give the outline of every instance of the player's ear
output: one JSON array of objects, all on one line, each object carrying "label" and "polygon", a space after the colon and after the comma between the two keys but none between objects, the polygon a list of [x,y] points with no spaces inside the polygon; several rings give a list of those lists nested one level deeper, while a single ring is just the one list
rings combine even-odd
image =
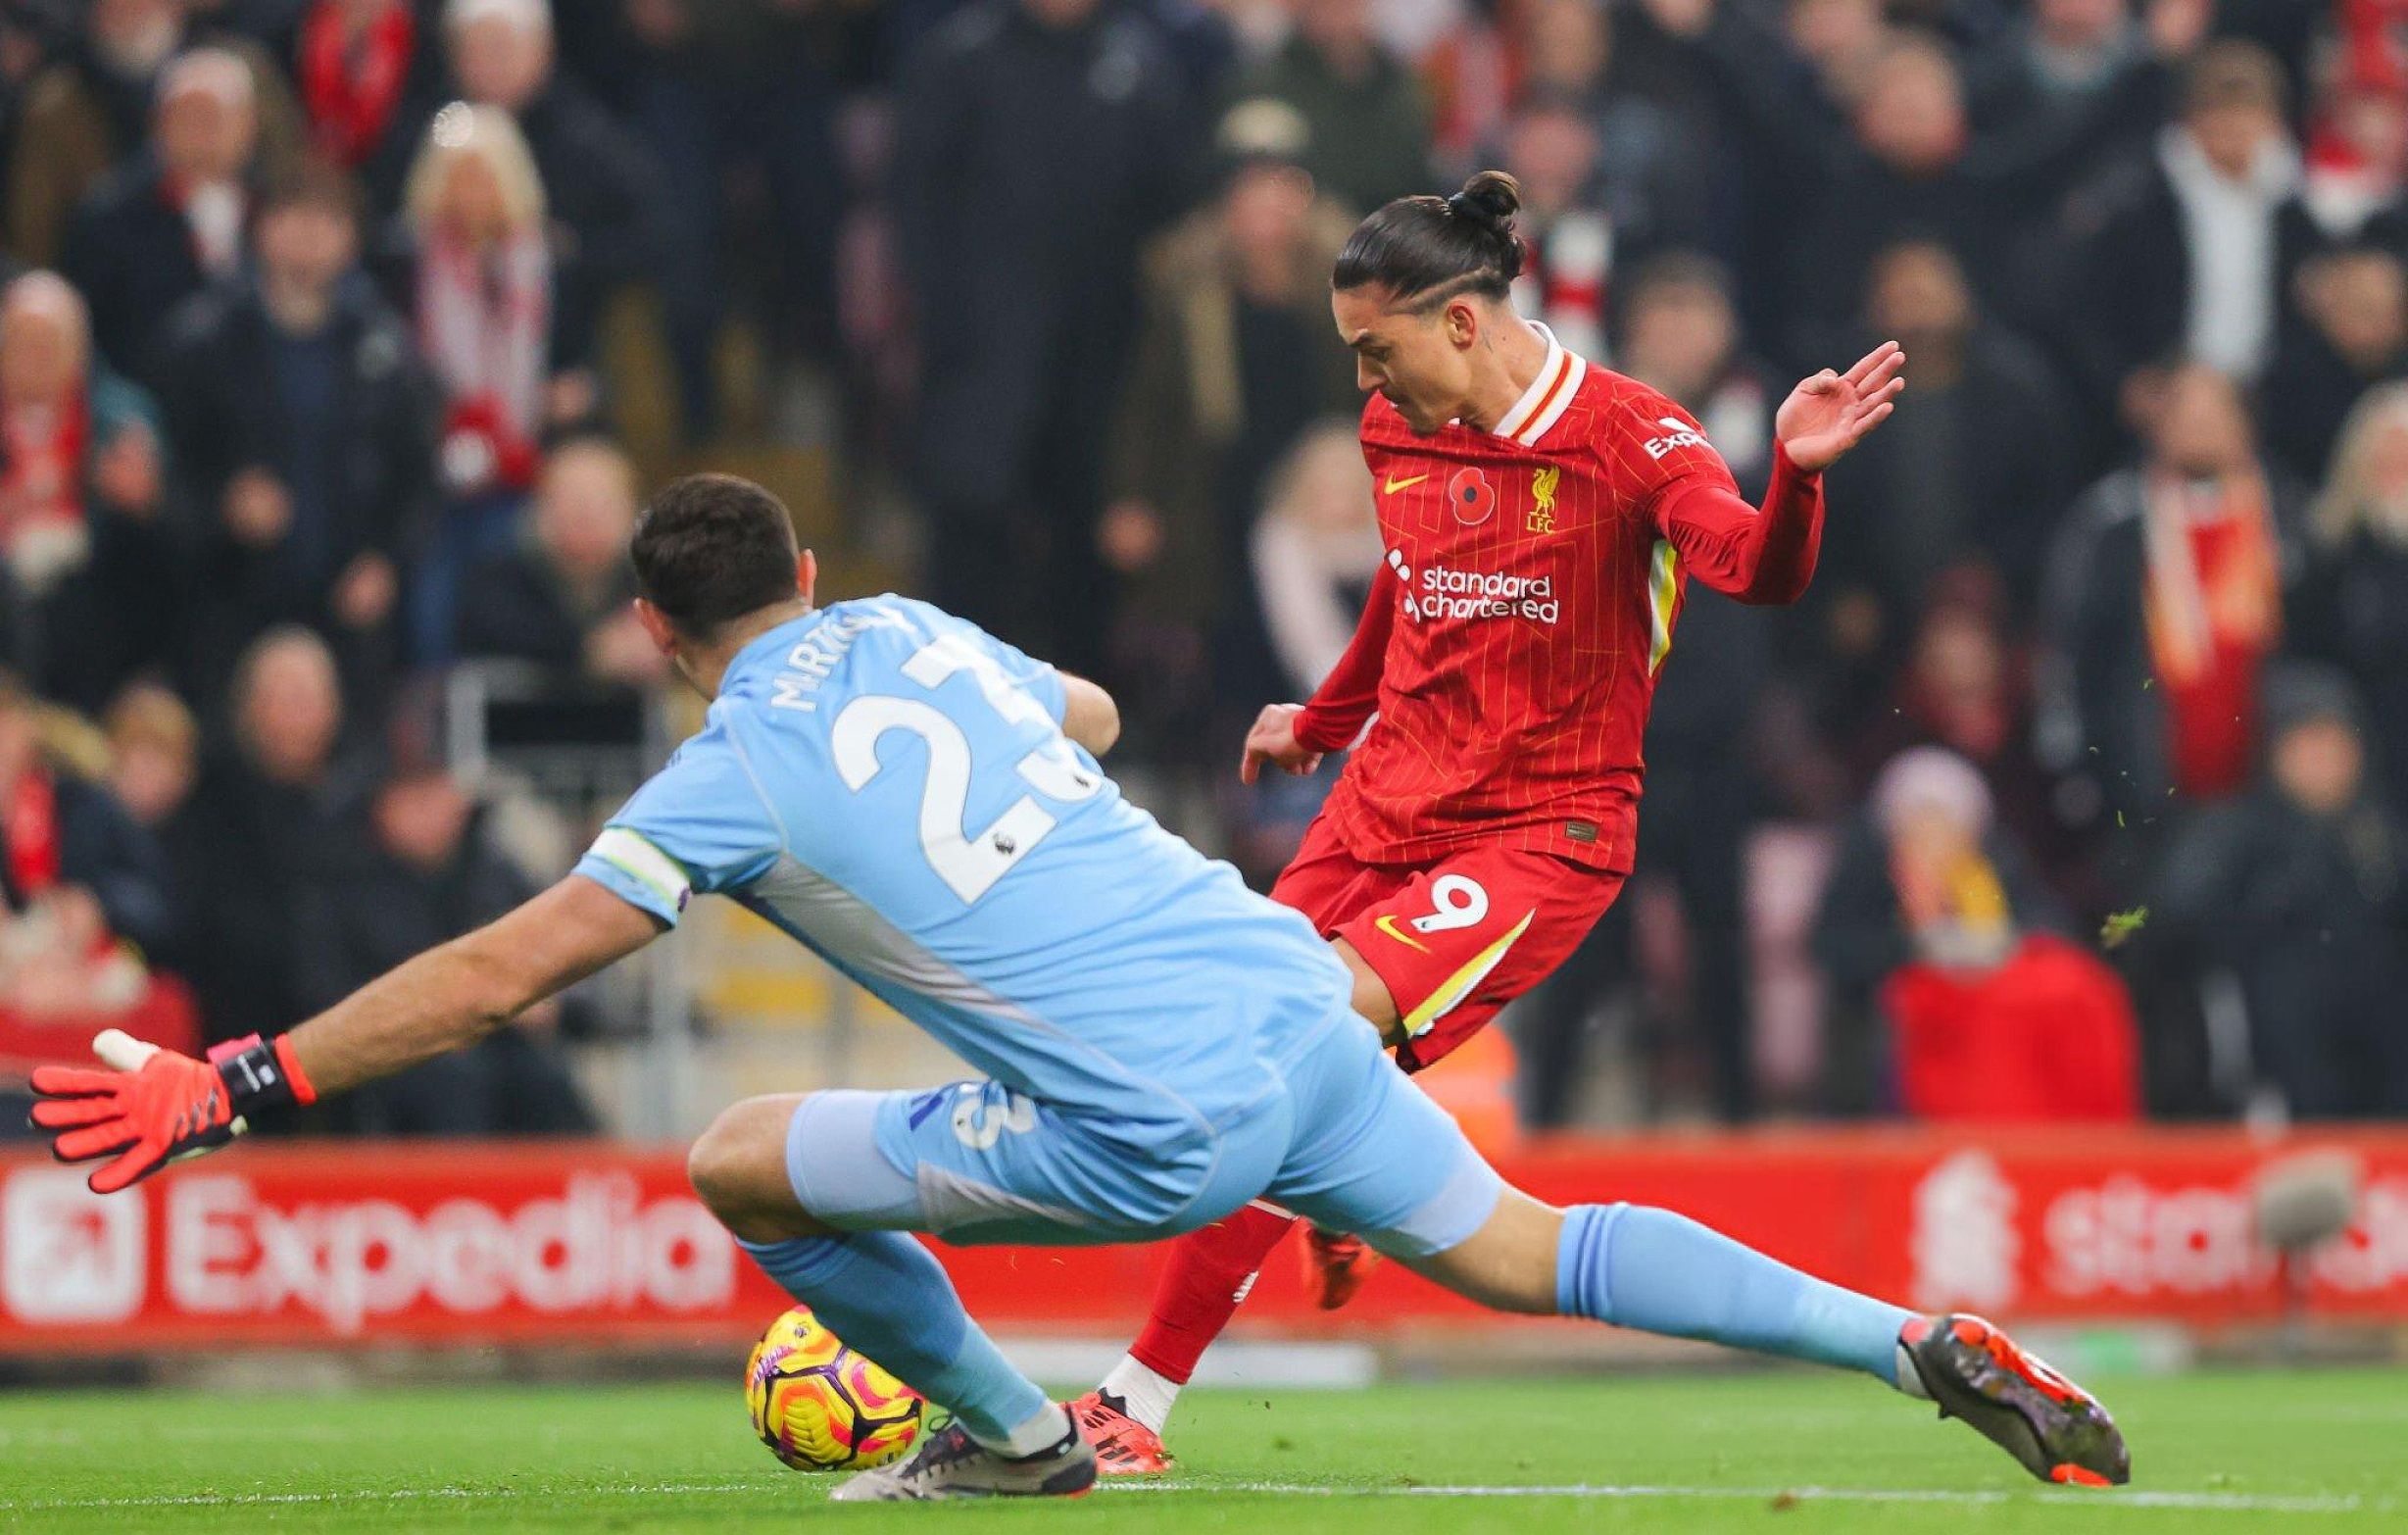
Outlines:
[{"label": "player's ear", "polygon": [[673,656],[676,643],[675,632],[666,616],[646,598],[638,597],[633,600],[633,609],[640,625],[663,655]]},{"label": "player's ear", "polygon": [[1442,311],[1441,322],[1449,341],[1459,349],[1468,349],[1480,338],[1483,318],[1478,306],[1470,295],[1462,295],[1449,302]]},{"label": "player's ear", "polygon": [[797,564],[797,590],[807,606],[815,606],[814,597],[817,569],[815,555],[811,549],[806,548],[800,551]]}]

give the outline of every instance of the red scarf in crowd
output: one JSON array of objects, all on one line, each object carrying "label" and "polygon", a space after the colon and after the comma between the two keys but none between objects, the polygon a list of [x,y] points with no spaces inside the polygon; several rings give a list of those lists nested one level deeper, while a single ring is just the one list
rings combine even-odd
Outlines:
[{"label": "red scarf in crowd", "polygon": [[356,39],[349,35],[340,0],[319,0],[303,25],[298,46],[298,72],[303,100],[320,149],[348,169],[356,169],[370,156],[393,122],[407,82],[415,53],[418,26],[410,4],[388,6]]},{"label": "red scarf in crowd", "polygon": [[88,409],[80,388],[56,406],[20,406],[0,408],[0,557],[14,557],[29,535],[80,527],[83,520],[83,468],[89,436]]},{"label": "red scarf in crowd", "polygon": [[2156,676],[2166,695],[2173,780],[2186,795],[2210,799],[2235,792],[2248,783],[2255,751],[2260,671],[2281,639],[2282,623],[2279,565],[2262,480],[2250,475],[2197,482],[2157,475],[2148,486],[2144,518],[2146,564],[2144,605]]},{"label": "red scarf in crowd", "polygon": [[6,797],[5,852],[10,889],[19,904],[27,904],[58,886],[61,871],[55,785],[47,773],[38,769],[25,771]]}]

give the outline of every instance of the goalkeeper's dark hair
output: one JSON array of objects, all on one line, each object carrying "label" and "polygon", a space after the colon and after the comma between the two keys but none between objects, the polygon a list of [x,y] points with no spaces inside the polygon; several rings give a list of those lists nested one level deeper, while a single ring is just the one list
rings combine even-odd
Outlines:
[{"label": "goalkeeper's dark hair", "polygon": [[708,643],[725,624],[795,597],[799,548],[791,517],[784,505],[763,487],[734,475],[710,473],[681,477],[662,490],[641,513],[629,549],[640,591],[685,635]]},{"label": "goalkeeper's dark hair", "polygon": [[1453,196],[1421,195],[1396,199],[1361,221],[1348,239],[1336,262],[1331,285],[1340,292],[1374,285],[1387,288],[1399,302],[1419,306],[1441,303],[1468,291],[1502,300],[1525,264],[1525,250],[1513,226],[1522,199],[1516,178],[1498,170],[1473,174]]}]

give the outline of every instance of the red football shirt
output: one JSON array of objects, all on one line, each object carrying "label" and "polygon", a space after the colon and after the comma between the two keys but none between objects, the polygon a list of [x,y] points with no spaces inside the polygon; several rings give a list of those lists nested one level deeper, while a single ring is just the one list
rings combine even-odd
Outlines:
[{"label": "red football shirt", "polygon": [[1748,506],[1695,421],[1664,395],[1565,351],[1551,338],[1539,378],[1491,432],[1452,423],[1432,436],[1415,436],[1384,396],[1372,396],[1360,433],[1388,555],[1351,646],[1297,722],[1299,740],[1320,751],[1345,747],[1378,712],[1323,810],[1355,857],[1371,863],[1423,862],[1472,839],[1495,838],[1613,870],[1631,869],[1643,771],[1642,741],[1656,677],[1670,648],[1690,574],[1746,603],[1789,603],[1804,591],[1818,553],[1822,508],[1819,480],[1778,456],[1764,510]]}]

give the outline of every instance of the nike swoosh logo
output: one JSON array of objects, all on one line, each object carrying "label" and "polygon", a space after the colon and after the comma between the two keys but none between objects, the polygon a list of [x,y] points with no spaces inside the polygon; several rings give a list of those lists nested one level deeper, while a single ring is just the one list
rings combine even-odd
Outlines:
[{"label": "nike swoosh logo", "polygon": [[1431,476],[1427,472],[1419,475],[1401,479],[1391,477],[1384,481],[1384,493],[1392,495],[1401,490],[1423,482]]},{"label": "nike swoosh logo", "polygon": [[1375,925],[1380,931],[1417,951],[1426,954],[1431,952],[1427,946],[1395,925],[1397,920],[1393,914],[1380,916],[1375,921]]}]

